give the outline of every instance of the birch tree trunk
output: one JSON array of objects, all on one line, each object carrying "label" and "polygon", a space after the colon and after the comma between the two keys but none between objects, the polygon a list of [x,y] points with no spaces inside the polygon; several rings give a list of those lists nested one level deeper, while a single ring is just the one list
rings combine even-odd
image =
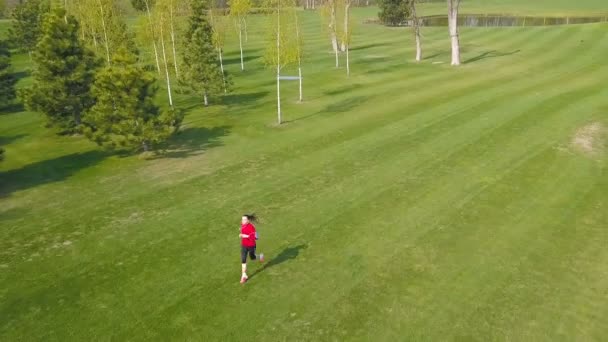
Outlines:
[{"label": "birch tree trunk", "polygon": [[276,76],[277,86],[277,106],[278,122],[279,126],[282,122],[281,111],[280,88],[280,4],[277,10],[277,52],[277,54]]},{"label": "birch tree trunk", "polygon": [[155,58],[158,74],[161,75],[160,61],[159,60],[158,52],[155,35],[154,32],[154,28],[151,13],[148,2],[148,0],[144,0],[145,2],[148,17],[149,25],[149,30],[150,28],[152,38],[155,57]]},{"label": "birch tree trunk", "polygon": [[218,48],[218,52],[220,64],[221,71],[222,75],[224,91],[225,95],[227,92],[226,83],[224,69],[223,62],[223,58],[222,49],[220,48]]},{"label": "birch tree trunk", "polygon": [[175,36],[174,22],[173,7],[173,1],[171,1],[170,4],[170,34],[172,45],[173,59],[176,76],[177,79],[179,79],[178,60],[176,51]]},{"label": "birch tree trunk", "polygon": [[458,9],[460,0],[447,0],[448,4],[448,15],[449,31],[451,39],[452,56],[451,65],[454,66],[460,66],[460,50],[459,46],[458,25]]},{"label": "birch tree trunk", "polygon": [[413,21],[413,25],[415,34],[416,44],[416,61],[419,62],[421,61],[422,57],[421,36],[420,35],[420,24],[419,20],[417,16],[415,0],[411,0],[411,6]]},{"label": "birch tree trunk", "polygon": [[207,107],[209,103],[208,102],[208,96],[206,91],[205,91],[203,96],[204,100],[204,106]]},{"label": "birch tree trunk", "polygon": [[302,83],[303,83],[302,77],[301,58],[302,54],[301,50],[300,31],[300,30],[297,13],[296,12],[295,19],[296,36],[297,42],[298,69],[299,91],[299,102],[303,102],[303,87]]},{"label": "birch tree trunk", "polygon": [[164,36],[163,25],[164,27],[164,22],[162,14],[161,13],[160,33],[161,46],[164,66],[165,70],[167,87],[168,96],[170,107],[173,108],[173,101],[171,91],[171,84],[169,72],[167,59],[165,49]]},{"label": "birch tree trunk", "polygon": [[343,43],[343,52],[345,49],[346,53],[346,58],[347,76],[350,76],[349,50],[350,30],[349,23],[350,25],[349,16],[350,7],[351,3],[350,0],[346,0],[344,16],[345,17],[344,28],[345,40]]},{"label": "birch tree trunk", "polygon": [[248,43],[248,34],[247,23],[246,18],[243,18],[243,22],[245,34],[245,42]]},{"label": "birch tree trunk", "polygon": [[243,54],[242,35],[242,22],[240,17],[236,20],[238,20],[239,40],[240,54],[241,66],[241,70],[244,71],[244,61]]},{"label": "birch tree trunk", "polygon": [[109,48],[109,44],[106,26],[105,23],[105,18],[103,9],[103,5],[101,1],[102,0],[98,0],[98,3],[100,7],[101,18],[103,34],[104,34],[104,40],[106,52],[106,57],[108,65],[112,64],[111,63]]},{"label": "birch tree trunk", "polygon": [[339,67],[338,51],[338,45],[336,29],[336,5],[335,0],[330,0],[329,6],[330,5],[331,6],[330,11],[330,24],[329,22],[330,37],[333,50],[334,50],[336,63],[336,68]]}]

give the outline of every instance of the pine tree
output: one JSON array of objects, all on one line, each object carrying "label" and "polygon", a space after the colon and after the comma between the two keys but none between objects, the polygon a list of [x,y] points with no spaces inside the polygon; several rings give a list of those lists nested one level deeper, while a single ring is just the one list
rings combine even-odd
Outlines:
[{"label": "pine tree", "polygon": [[93,82],[95,70],[99,64],[92,51],[86,48],[78,37],[78,23],[73,16],[65,16],[65,10],[57,9],[46,17],[43,27],[43,34],[34,52],[33,86],[24,91],[23,98],[28,109],[44,113],[47,117],[50,124],[72,132],[81,124],[81,115],[94,104],[90,92],[90,88]]},{"label": "pine tree", "polygon": [[44,16],[50,11],[50,2],[47,0],[25,0],[16,6],[12,13],[13,22],[12,26],[9,30],[9,38],[12,44],[22,51],[27,52],[31,55],[42,33],[42,25]]},{"label": "pine tree", "polygon": [[120,149],[134,151],[140,150],[147,151],[153,150],[166,140],[178,129],[183,117],[178,113],[172,110],[162,111],[152,102],[157,91],[155,78],[138,65],[136,55],[124,49],[117,52],[109,65],[104,68],[97,74],[92,93],[97,101],[85,117],[85,135],[90,139],[100,145],[110,149]]},{"label": "pine tree", "polygon": [[229,85],[229,80],[226,75],[223,76],[218,61],[213,42],[213,35],[211,26],[207,17],[208,8],[206,2],[193,1],[191,5],[192,7],[192,13],[189,19],[189,24],[185,35],[183,51],[183,63],[182,82],[189,87],[195,92],[203,96],[205,106],[208,106],[208,97],[218,95],[224,93],[224,78]]},{"label": "pine tree", "polygon": [[0,108],[1,108],[11,103],[16,96],[15,89],[15,85],[17,80],[14,74],[10,63],[11,59],[10,51],[7,46],[6,42],[0,40]]}]

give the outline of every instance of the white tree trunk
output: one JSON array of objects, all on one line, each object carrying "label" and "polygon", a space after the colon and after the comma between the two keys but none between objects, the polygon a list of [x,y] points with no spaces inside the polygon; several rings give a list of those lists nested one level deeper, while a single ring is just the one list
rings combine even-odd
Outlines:
[{"label": "white tree trunk", "polygon": [[225,76],[223,62],[223,60],[222,51],[220,47],[218,50],[220,65],[222,75],[224,92],[226,95],[227,91]]},{"label": "white tree trunk", "polygon": [[242,27],[241,20],[239,17],[238,31],[239,29],[239,40],[240,54],[241,66],[241,70],[244,71],[244,61],[243,54],[242,35]]},{"label": "white tree trunk", "polygon": [[204,97],[204,106],[207,107],[209,105],[208,100],[208,96],[206,90],[204,93],[203,99]]},{"label": "white tree trunk", "polygon": [[168,96],[170,107],[173,108],[173,102],[171,90],[171,84],[169,72],[167,59],[166,56],[164,38],[164,34],[163,29],[164,23],[162,19],[162,14],[161,16],[160,30],[160,34],[162,53],[164,66],[165,70],[167,87]]},{"label": "white tree trunk", "polygon": [[173,10],[173,1],[171,1],[170,4],[170,33],[172,45],[173,59],[176,76],[177,79],[179,79],[178,59],[177,57],[175,39],[174,21]]},{"label": "white tree trunk", "polygon": [[154,32],[154,28],[153,24],[150,10],[148,2],[148,0],[145,0],[145,2],[148,18],[149,24],[149,28],[151,32],[156,63],[158,74],[161,75],[161,69],[160,64],[156,42],[156,40]]},{"label": "white tree trunk", "polygon": [[348,37],[349,33],[349,19],[350,1],[352,0],[346,0],[345,4],[344,21],[344,28],[345,36],[342,42],[341,41],[341,46],[340,48],[342,52],[346,52],[348,43],[346,40],[350,37]]},{"label": "white tree trunk", "polygon": [[302,74],[302,70],[301,66],[298,67],[299,81],[299,102],[303,102],[303,83]]},{"label": "white tree trunk", "polygon": [[315,10],[316,2],[316,0],[312,0],[312,9]]},{"label": "white tree trunk", "polygon": [[330,0],[330,7],[331,5],[330,14],[330,21],[329,25],[330,37],[333,50],[336,52],[338,51],[338,44],[336,30],[336,15],[335,0]]},{"label": "white tree trunk", "polygon": [[103,32],[104,34],[104,40],[106,52],[106,57],[108,65],[110,65],[111,64],[110,59],[109,44],[107,32],[105,22],[104,12],[103,9],[103,5],[100,0],[98,0],[98,3],[100,7],[101,19]]},{"label": "white tree trunk", "polygon": [[451,39],[452,55],[451,65],[456,66],[460,65],[460,50],[459,46],[458,25],[458,9],[460,0],[448,0],[448,14],[449,30]]},{"label": "white tree trunk", "polygon": [[92,34],[94,45],[95,50],[98,51],[98,44],[97,40],[96,33],[93,29],[92,32]]},{"label": "white tree trunk", "polygon": [[411,0],[411,7],[412,11],[413,23],[414,30],[416,42],[416,61],[419,62],[421,61],[422,57],[421,36],[420,33],[420,24],[418,16],[417,18],[416,6],[415,1],[418,1],[416,0]]},{"label": "white tree trunk", "polygon": [[[276,71],[277,91],[277,105],[278,125],[282,124],[281,108],[280,89],[280,8],[278,6],[277,15],[277,35],[276,39],[277,49],[277,60]],[[279,5],[280,6],[280,2]]]},{"label": "white tree trunk", "polygon": [[348,78],[350,75],[350,70],[349,53],[349,47],[350,46],[346,45],[346,60],[347,74]]},{"label": "white tree trunk", "polygon": [[245,35],[245,42],[248,43],[248,32],[246,18],[243,18],[243,22]]}]

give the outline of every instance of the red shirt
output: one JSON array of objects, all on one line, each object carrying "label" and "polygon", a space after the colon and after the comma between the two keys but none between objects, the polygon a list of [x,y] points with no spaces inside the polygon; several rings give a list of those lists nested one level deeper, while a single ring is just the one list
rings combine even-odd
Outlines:
[{"label": "red shirt", "polygon": [[249,247],[255,247],[256,245],[256,231],[254,225],[250,223],[241,226],[241,234],[245,234],[249,236],[248,238],[242,238],[242,246]]}]

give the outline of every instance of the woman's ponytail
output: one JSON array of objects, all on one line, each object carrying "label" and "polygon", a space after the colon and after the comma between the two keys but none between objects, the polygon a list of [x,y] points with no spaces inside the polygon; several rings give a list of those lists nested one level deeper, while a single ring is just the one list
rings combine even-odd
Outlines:
[{"label": "woman's ponytail", "polygon": [[255,214],[253,213],[251,214],[246,214],[242,216],[246,217],[250,222],[254,222],[254,224],[257,220],[257,218]]}]

